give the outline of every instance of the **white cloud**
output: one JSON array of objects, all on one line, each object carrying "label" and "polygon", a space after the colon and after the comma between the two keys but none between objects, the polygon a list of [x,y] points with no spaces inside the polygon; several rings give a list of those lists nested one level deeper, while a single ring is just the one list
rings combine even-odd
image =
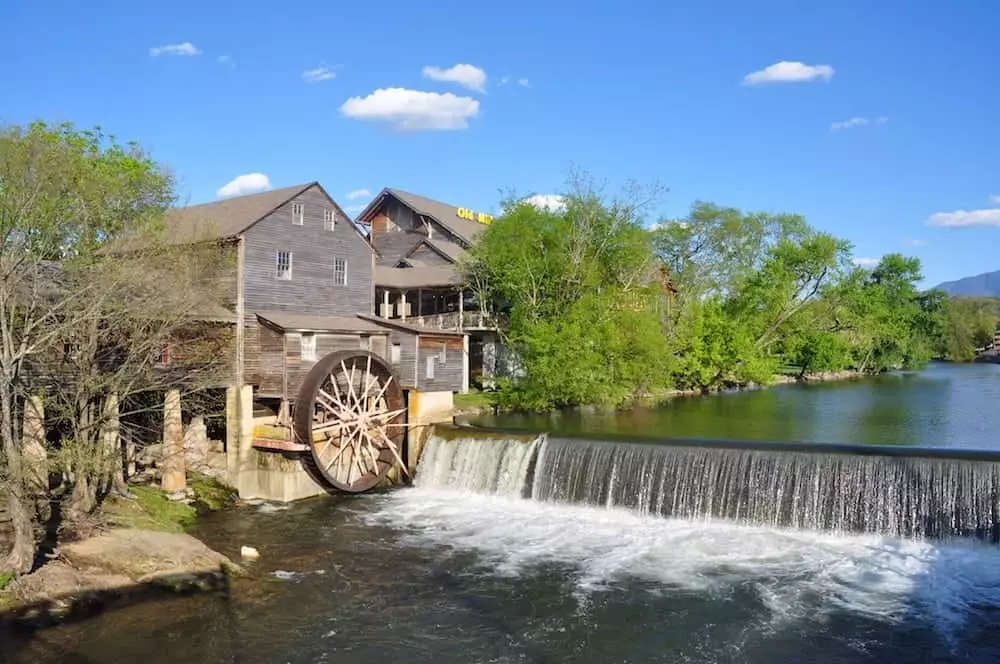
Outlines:
[{"label": "white cloud", "polygon": [[344,211],[351,215],[356,215],[365,209],[366,205],[364,204],[356,204],[344,207]]},{"label": "white cloud", "polygon": [[955,228],[984,227],[1000,227],[1000,208],[992,208],[990,209],[968,210],[958,210],[951,212],[941,212],[930,215],[927,224],[933,226]]},{"label": "white cloud", "polygon": [[434,66],[425,66],[422,71],[423,76],[438,81],[456,83],[468,89],[480,92],[485,92],[487,76],[484,70],[475,66],[467,64],[457,64],[450,68],[444,69]]},{"label": "white cloud", "polygon": [[880,260],[879,258],[863,257],[858,257],[853,259],[854,264],[860,267],[867,269],[873,268],[879,264]]},{"label": "white cloud", "polygon": [[816,80],[823,80],[828,81],[834,76],[834,68],[828,65],[809,65],[799,62],[782,61],[746,75],[742,81],[742,85],[755,85],[769,83],[789,83],[808,82]]},{"label": "white cloud", "polygon": [[905,242],[910,246],[915,247],[923,247],[929,245],[928,241],[920,239],[909,239]]},{"label": "white cloud", "polygon": [[315,83],[328,80],[332,80],[336,77],[336,73],[331,67],[325,66],[322,66],[303,71],[301,75],[303,80],[308,83]]},{"label": "white cloud", "polygon": [[154,57],[162,55],[189,56],[194,56],[198,55],[202,52],[190,42],[183,42],[185,43],[174,44],[155,47],[150,48],[149,54]]},{"label": "white cloud", "polygon": [[995,204],[1000,205],[1000,194],[996,194],[998,195],[992,195],[988,198],[992,204]]},{"label": "white cloud", "polygon": [[385,88],[376,90],[367,96],[349,98],[340,108],[341,114],[350,118],[387,124],[396,129],[406,131],[439,130],[457,130],[467,128],[469,119],[479,115],[480,102],[470,97],[458,96],[451,93],[442,94],[401,88]]},{"label": "white cloud", "polygon": [[835,122],[831,124],[831,129],[836,131],[850,129],[863,126],[873,125],[882,125],[889,121],[887,116],[874,117],[876,118],[858,117],[853,117],[847,120]]},{"label": "white cloud", "polygon": [[371,195],[370,191],[364,188],[360,188],[362,189],[352,190],[345,195],[348,200],[355,200],[363,198],[369,198]]},{"label": "white cloud", "polygon": [[517,82],[519,86],[526,87],[530,87],[530,83],[529,79],[525,78],[519,78]]},{"label": "white cloud", "polygon": [[510,82],[511,78],[510,76],[504,76],[499,79],[499,86],[503,86]]},{"label": "white cloud", "polygon": [[232,60],[230,55],[221,55],[216,58],[218,63],[223,64],[231,64]]},{"label": "white cloud", "polygon": [[261,173],[251,173],[238,176],[217,191],[217,196],[221,198],[244,195],[265,190],[270,188],[269,178],[265,175]]},{"label": "white cloud", "polygon": [[550,211],[557,212],[565,209],[565,200],[562,196],[554,194],[536,194],[524,199],[524,201],[542,209],[546,209]]}]

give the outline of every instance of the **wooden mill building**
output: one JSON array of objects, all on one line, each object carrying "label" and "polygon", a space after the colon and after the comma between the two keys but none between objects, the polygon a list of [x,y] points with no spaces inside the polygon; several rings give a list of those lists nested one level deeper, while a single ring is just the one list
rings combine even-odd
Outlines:
[{"label": "wooden mill building", "polygon": [[[219,242],[227,249],[232,267],[227,272],[228,307],[234,327],[233,371],[235,384],[253,386],[255,401],[277,405],[280,413],[294,396],[303,377],[316,360],[333,351],[359,348],[373,351],[390,362],[405,390],[462,392],[468,388],[469,358],[467,333],[455,326],[426,327],[412,316],[379,316],[376,305],[384,290],[379,290],[377,274],[384,261],[375,242],[370,241],[319,183],[313,182],[169,211],[165,222],[172,242]],[[428,281],[439,292],[445,289],[445,282],[436,278]]]}]

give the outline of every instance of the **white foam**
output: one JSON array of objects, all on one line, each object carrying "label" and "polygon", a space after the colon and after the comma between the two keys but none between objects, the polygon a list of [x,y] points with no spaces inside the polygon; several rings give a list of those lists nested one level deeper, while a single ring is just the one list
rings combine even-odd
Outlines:
[{"label": "white foam", "polygon": [[403,543],[414,546],[445,546],[478,553],[482,562],[499,575],[521,575],[540,564],[559,563],[573,571],[577,590],[583,597],[631,578],[655,582],[665,590],[722,596],[737,587],[753,587],[775,621],[781,622],[845,611],[879,620],[898,621],[912,617],[928,620],[947,633],[960,628],[973,609],[1000,607],[1000,548],[971,542],[947,543],[743,526],[722,522],[694,522],[645,516],[622,510],[545,503],[416,487],[373,498],[375,509],[359,514],[363,520],[403,530]]}]

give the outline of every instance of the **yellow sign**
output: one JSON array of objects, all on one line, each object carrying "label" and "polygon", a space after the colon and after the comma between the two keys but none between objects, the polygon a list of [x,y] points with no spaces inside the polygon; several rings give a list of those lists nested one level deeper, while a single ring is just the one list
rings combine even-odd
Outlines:
[{"label": "yellow sign", "polygon": [[458,208],[456,212],[458,217],[483,224],[489,224],[493,221],[493,217],[485,213],[477,212],[467,208]]}]

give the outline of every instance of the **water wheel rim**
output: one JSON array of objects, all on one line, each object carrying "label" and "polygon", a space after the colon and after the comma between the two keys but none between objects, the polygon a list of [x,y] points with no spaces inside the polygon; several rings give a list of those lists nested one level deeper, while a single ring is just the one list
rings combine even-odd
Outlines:
[{"label": "water wheel rim", "polygon": [[405,407],[401,388],[395,375],[380,357],[367,351],[342,351],[326,356],[316,363],[304,380],[297,399],[294,419],[296,439],[309,445],[310,451],[305,460],[310,475],[327,488],[352,493],[366,492],[381,482],[392,467],[402,463],[402,443],[405,432]]}]

